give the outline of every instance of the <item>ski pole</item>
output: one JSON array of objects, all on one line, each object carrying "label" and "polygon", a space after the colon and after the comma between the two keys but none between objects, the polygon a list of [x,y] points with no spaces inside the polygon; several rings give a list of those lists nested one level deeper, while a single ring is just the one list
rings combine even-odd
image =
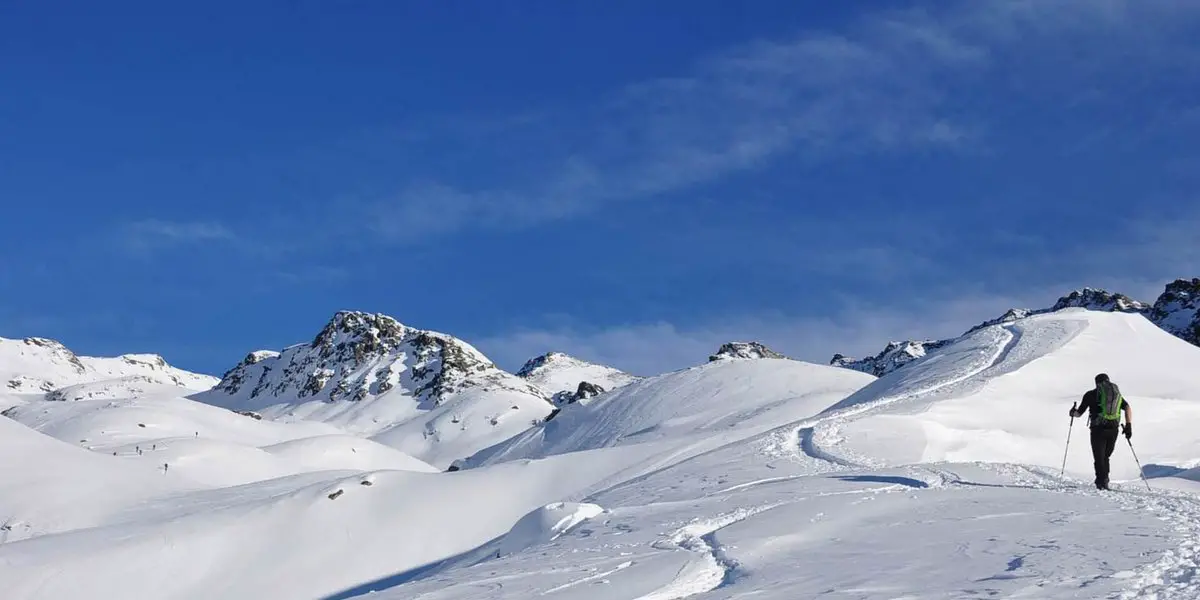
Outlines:
[{"label": "ski pole", "polygon": [[1153,491],[1147,480],[1145,476],[1139,460],[1133,447],[1130,438],[1127,437],[1127,442],[1135,459],[1135,462],[1139,468],[1139,472],[1144,482],[1147,486],[1148,490]]},{"label": "ski pole", "polygon": [[1071,418],[1068,432],[1068,436],[1064,453],[1062,468],[1060,471],[1060,479],[1065,472],[1065,467],[1067,459],[1071,434],[1073,427],[1074,416],[1076,409],[1076,403],[1073,403],[1071,414]]}]

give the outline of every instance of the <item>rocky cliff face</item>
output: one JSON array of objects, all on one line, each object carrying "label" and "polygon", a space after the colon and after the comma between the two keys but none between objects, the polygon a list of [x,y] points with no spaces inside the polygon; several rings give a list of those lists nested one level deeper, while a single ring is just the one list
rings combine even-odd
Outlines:
[{"label": "rocky cliff face", "polygon": [[731,342],[722,345],[717,352],[709,357],[709,363],[721,360],[768,359],[783,359],[787,357],[758,342]]},{"label": "rocky cliff face", "polygon": [[1165,330],[1190,343],[1200,346],[1200,278],[1179,279],[1167,284],[1164,291],[1147,313],[1150,319]]},{"label": "rocky cliff face", "polygon": [[[1190,280],[1180,279],[1168,284],[1163,293],[1153,305],[1138,301],[1126,295],[1093,288],[1085,288],[1073,291],[1059,298],[1052,307],[1041,309],[1011,309],[1001,316],[984,322],[969,329],[964,335],[987,327],[1017,321],[1033,315],[1073,308],[1110,312],[1139,313],[1172,334],[1200,347],[1200,315],[1197,308],[1200,304],[1200,277]],[[841,354],[835,354],[829,364],[882,376],[899,369],[929,352],[954,340],[890,342],[877,356],[854,360]]]}]

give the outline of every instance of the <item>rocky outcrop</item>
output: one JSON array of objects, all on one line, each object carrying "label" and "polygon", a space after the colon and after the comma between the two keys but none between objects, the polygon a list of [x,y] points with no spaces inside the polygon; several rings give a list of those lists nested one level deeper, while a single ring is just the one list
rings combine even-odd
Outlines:
[{"label": "rocky outcrop", "polygon": [[709,357],[709,362],[714,362],[722,360],[774,359],[786,359],[787,357],[772,350],[760,342],[730,342],[722,345],[717,352]]},{"label": "rocky outcrop", "polygon": [[859,371],[880,377],[924,356],[929,352],[948,344],[951,340],[927,340],[917,341],[890,342],[878,355],[861,359],[855,359],[836,353],[829,363],[832,365]]},{"label": "rocky outcrop", "polygon": [[607,391],[601,386],[584,381],[579,383],[574,392],[560,392],[554,395],[552,399],[555,405],[559,406],[578,402],[591,399]]},{"label": "rocky outcrop", "polygon": [[1119,293],[1114,294],[1102,289],[1084,288],[1080,290],[1075,290],[1062,297],[1047,311],[1038,312],[1053,312],[1069,308],[1077,308],[1105,312],[1142,312],[1150,308],[1146,304]]}]

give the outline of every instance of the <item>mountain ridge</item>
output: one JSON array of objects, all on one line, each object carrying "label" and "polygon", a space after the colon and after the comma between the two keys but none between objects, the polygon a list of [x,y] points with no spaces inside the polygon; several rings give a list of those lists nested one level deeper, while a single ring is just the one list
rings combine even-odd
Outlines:
[{"label": "mountain ridge", "polygon": [[1087,287],[1074,290],[1061,297],[1049,308],[1037,309],[1011,308],[998,318],[985,321],[969,329],[959,337],[936,340],[917,340],[891,341],[876,355],[858,359],[838,353],[829,360],[830,365],[861,371],[882,377],[924,356],[929,352],[945,346],[962,337],[984,328],[999,324],[1013,322],[1033,316],[1074,308],[1106,312],[1140,313],[1153,323],[1179,338],[1200,347],[1200,278],[1186,279],[1181,278],[1165,285],[1164,291],[1152,305],[1139,301],[1124,294],[1110,292],[1104,289]]}]

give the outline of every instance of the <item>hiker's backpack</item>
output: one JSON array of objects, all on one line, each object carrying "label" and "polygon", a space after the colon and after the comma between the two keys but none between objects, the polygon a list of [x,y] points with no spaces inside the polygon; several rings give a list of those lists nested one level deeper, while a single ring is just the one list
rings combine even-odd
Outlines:
[{"label": "hiker's backpack", "polygon": [[1114,383],[1110,381],[1103,381],[1097,385],[1096,390],[1099,409],[1099,422],[1115,423],[1120,420],[1120,414],[1123,402],[1123,398],[1118,386]]}]

